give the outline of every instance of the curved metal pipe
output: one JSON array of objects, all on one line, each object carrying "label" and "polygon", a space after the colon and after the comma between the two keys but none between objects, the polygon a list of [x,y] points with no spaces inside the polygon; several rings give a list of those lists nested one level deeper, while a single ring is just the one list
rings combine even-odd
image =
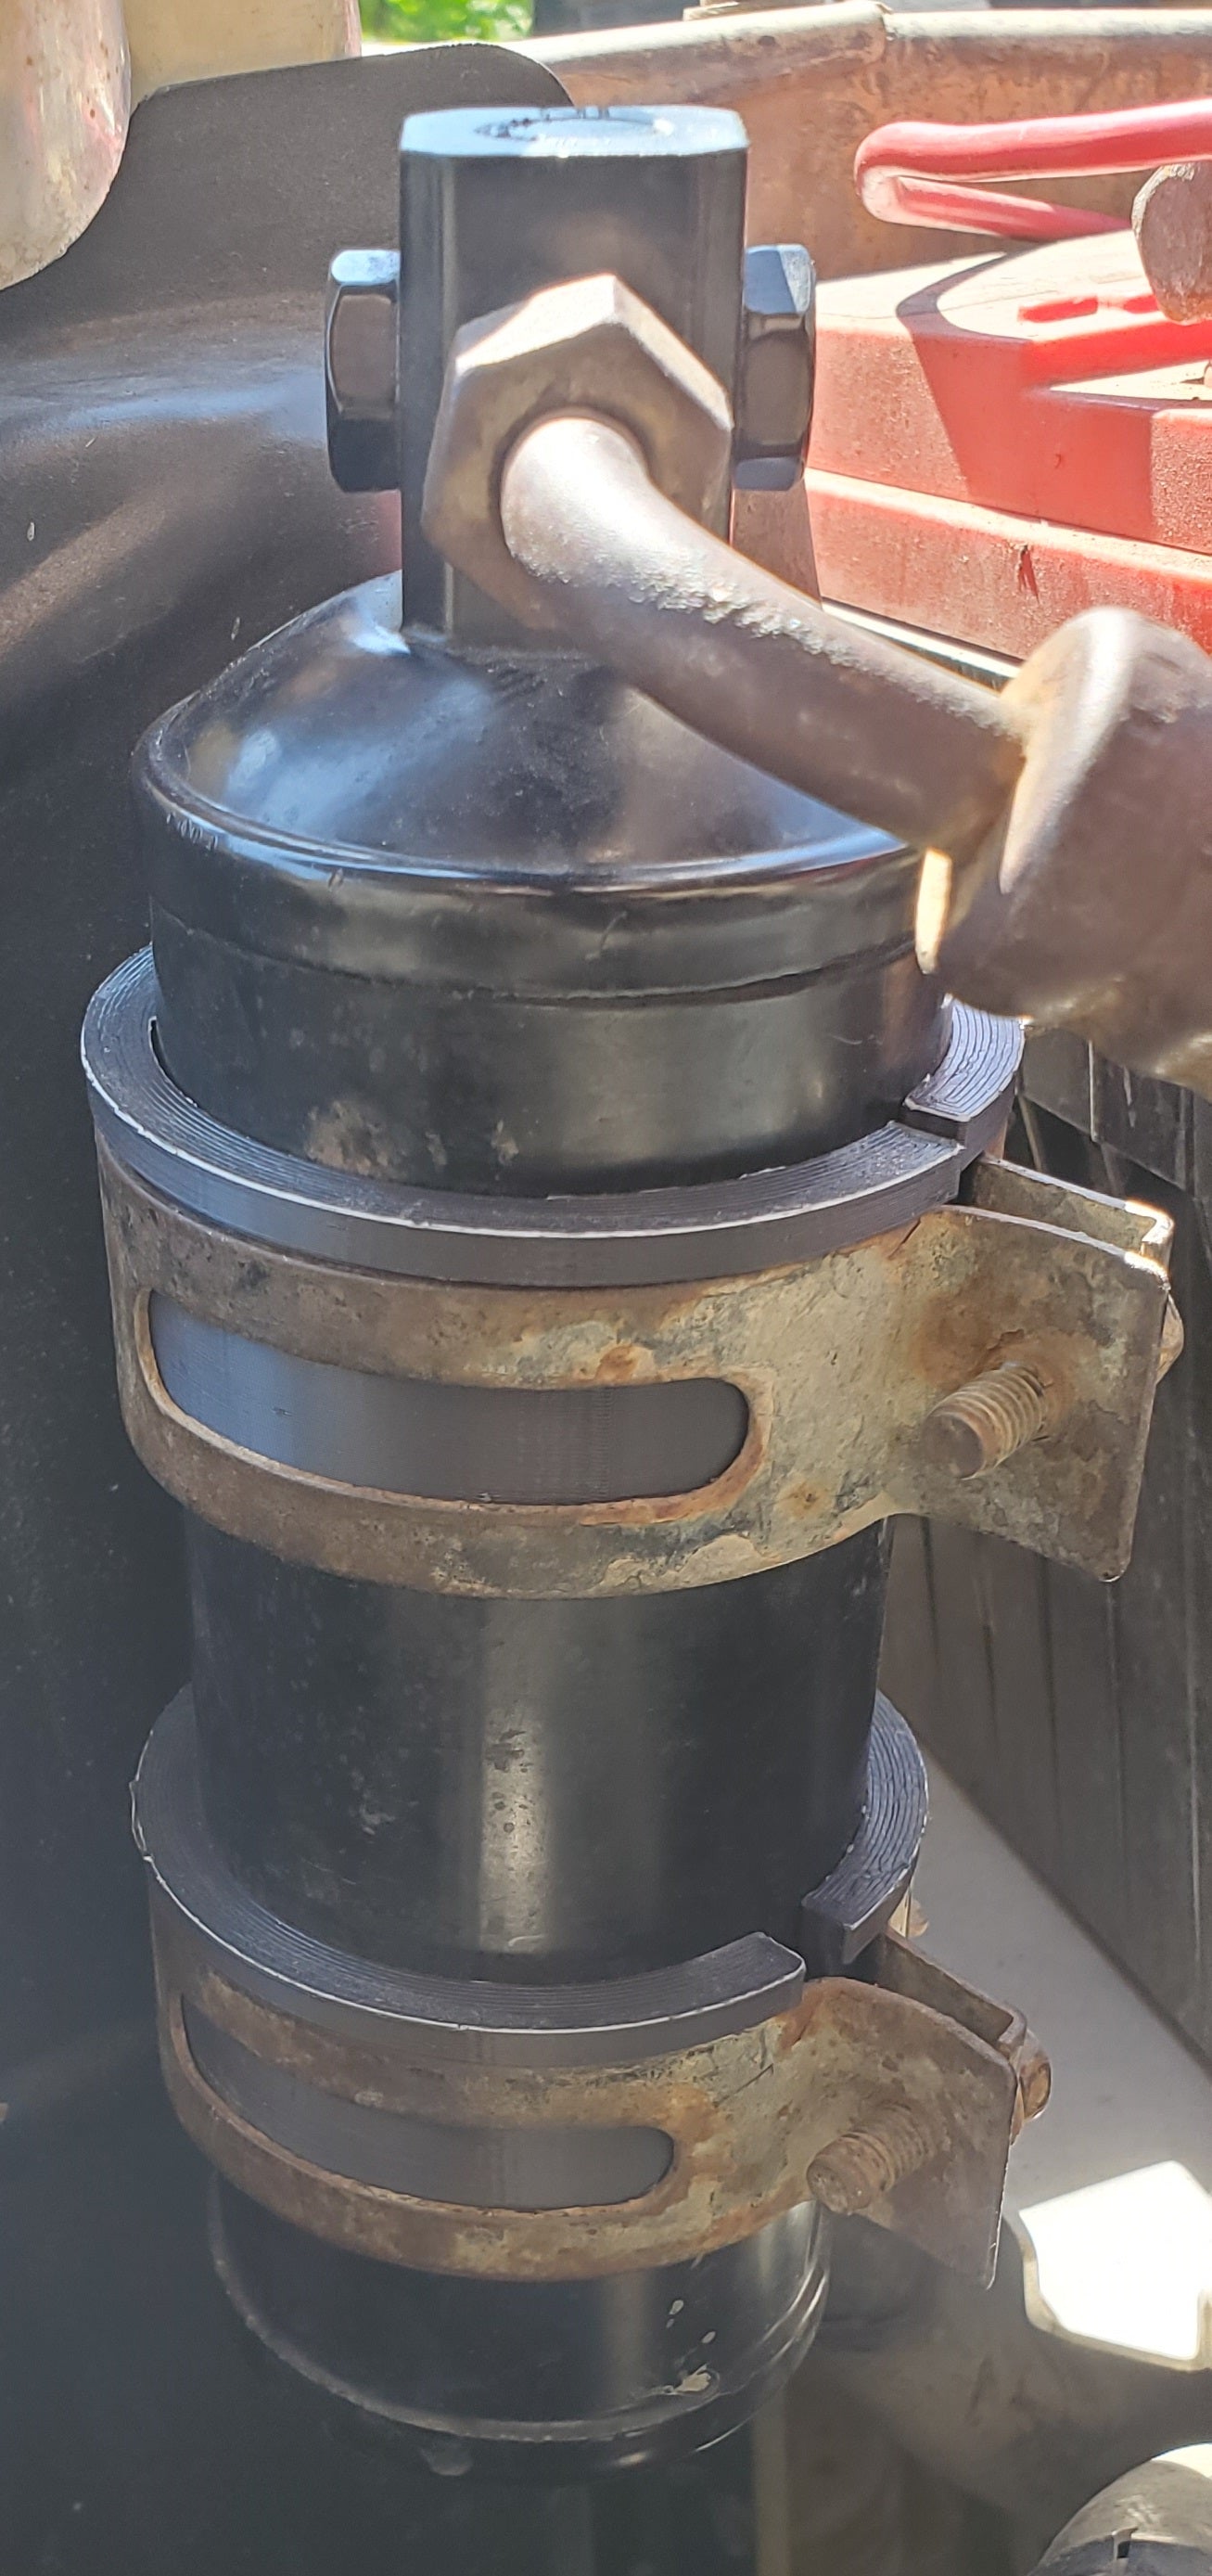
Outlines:
[{"label": "curved metal pipe", "polygon": [[976,849],[1005,808],[1022,763],[1025,737],[999,701],[977,687],[850,627],[707,532],[656,489],[637,446],[626,432],[598,418],[564,413],[542,419],[521,436],[506,459],[500,482],[500,522],[509,554],[535,585],[533,620],[607,664],[677,717],[755,765],[918,848],[937,846],[960,861]]}]

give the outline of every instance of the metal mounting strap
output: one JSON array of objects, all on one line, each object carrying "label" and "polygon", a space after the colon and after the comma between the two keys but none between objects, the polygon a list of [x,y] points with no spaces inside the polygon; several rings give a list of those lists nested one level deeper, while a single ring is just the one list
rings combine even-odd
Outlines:
[{"label": "metal mounting strap", "polygon": [[192,1699],[183,1692],[154,1728],[134,1789],[135,1831],[150,1870],[162,2061],[181,2121],[229,2180],[282,2216],[339,2245],[389,2261],[482,2277],[560,2280],[674,2261],[737,2241],[809,2199],[864,2212],[958,2267],[987,2278],[994,2254],[1007,2149],[1022,2116],[1040,2106],[1047,2080],[1018,2015],[970,1991],[889,1933],[868,1945],[871,1982],[829,1977],[806,1983],[803,1959],[759,1932],[702,1957],[585,1987],[491,1984],[376,1966],[291,1928],[239,1884],[213,1843],[202,1806]]},{"label": "metal mounting strap", "polygon": [[[941,2010],[883,1984],[829,1978],[806,1985],[800,2003],[748,2027],[623,2066],[416,2065],[288,2015],[228,1984],[162,1916],[156,1920],[161,2049],[168,2090],[185,2128],[227,2179],[283,2217],[348,2250],[423,2269],[508,2279],[578,2278],[679,2261],[741,2239],[812,2196],[857,2208],[942,2260],[986,2282],[995,2257],[1006,2157],[1020,2114],[1016,2018],[986,2005],[986,2031],[966,2027],[948,2008]],[[459,2171],[458,2141],[475,2132],[548,2144],[556,2157],[581,2140],[581,2171],[611,2167],[611,2197],[572,2206],[483,2206],[425,2197],[322,2164],[268,2129],[281,2104],[302,2094],[336,2112],[343,2106],[450,2140],[449,2174]],[[241,2061],[258,2069],[268,2114],[239,2107],[230,2069]],[[852,2164],[861,2177],[858,2197],[843,2203],[830,2192],[848,2188]],[[335,2120],[315,2126],[317,2138],[346,2136]]]},{"label": "metal mounting strap", "polygon": [[[937,1207],[895,1232],[803,1264],[688,1285],[571,1290],[477,1288],[358,1272],[238,1239],[157,1197],[100,1149],[121,1398],[128,1434],[149,1472],[202,1518],[273,1553],[352,1577],[463,1594],[586,1597],[718,1583],[809,1556],[894,1512],[924,1513],[998,1535],[1107,1579],[1127,1563],[1154,1389],[1169,1346],[1168,1220],[992,1162],[976,1166],[973,1205]],[[173,1402],[156,1359],[153,1300],[232,1336],[326,1371],[482,1393],[635,1390],[689,1380],[740,1390],[749,1425],[722,1472],[696,1490],[610,1500],[519,1502],[386,1490],[257,1453]],[[979,1474],[950,1468],[925,1428],[942,1401],[1012,1361],[1039,1396],[1019,1443]]]}]

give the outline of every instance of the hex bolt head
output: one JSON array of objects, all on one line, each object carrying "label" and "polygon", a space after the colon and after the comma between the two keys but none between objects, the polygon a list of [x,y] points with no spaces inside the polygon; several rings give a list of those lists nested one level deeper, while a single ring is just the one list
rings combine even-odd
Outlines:
[{"label": "hex bolt head", "polygon": [[1006,1360],[953,1391],[934,1406],[923,1425],[922,1448],[929,1463],[964,1480],[998,1466],[1046,1430],[1052,1407],[1047,1383],[1037,1370],[1022,1360]]},{"label": "hex bolt head", "polygon": [[806,249],[793,245],[758,245],[746,251],[736,448],[736,479],[741,489],[790,489],[802,471],[812,417],[815,350],[815,273]]},{"label": "hex bolt head", "polygon": [[325,338],[327,427],[330,467],[340,488],[348,492],[389,489],[398,482],[397,427],[398,254],[380,249],[342,251],[331,262]]},{"label": "hex bolt head", "polygon": [[1046,2107],[1051,2094],[1052,2072],[1048,2057],[1032,2033],[1028,2032],[1018,2067],[1018,2102],[1015,2126],[1017,2132],[1025,2122],[1039,2116]]}]

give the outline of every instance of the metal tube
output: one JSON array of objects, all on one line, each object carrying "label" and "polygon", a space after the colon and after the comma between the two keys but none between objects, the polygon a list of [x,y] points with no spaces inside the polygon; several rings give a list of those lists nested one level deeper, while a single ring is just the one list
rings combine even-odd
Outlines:
[{"label": "metal tube", "polygon": [[606,421],[563,413],[541,420],[520,438],[505,461],[500,488],[501,527],[510,555],[538,586],[534,619],[614,669],[681,720],[794,787],[818,796],[914,847],[939,846],[958,859],[974,852],[1003,811],[1022,763],[1023,735],[995,698],[957,676],[922,663],[845,624],[701,528],[656,489],[633,439]]}]

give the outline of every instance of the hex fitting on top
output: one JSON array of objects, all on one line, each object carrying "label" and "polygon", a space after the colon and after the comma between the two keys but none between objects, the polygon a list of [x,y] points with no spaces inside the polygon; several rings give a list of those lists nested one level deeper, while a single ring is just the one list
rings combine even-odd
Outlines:
[{"label": "hex fitting on top", "polygon": [[426,475],[422,516],[427,537],[460,571],[534,623],[534,584],[510,557],[500,523],[499,484],[507,457],[525,430],[552,414],[591,414],[632,436],[656,487],[696,520],[710,521],[727,502],[734,424],[728,396],[716,377],[638,296],[613,275],[603,274],[554,286],[463,328],[452,345]]}]

